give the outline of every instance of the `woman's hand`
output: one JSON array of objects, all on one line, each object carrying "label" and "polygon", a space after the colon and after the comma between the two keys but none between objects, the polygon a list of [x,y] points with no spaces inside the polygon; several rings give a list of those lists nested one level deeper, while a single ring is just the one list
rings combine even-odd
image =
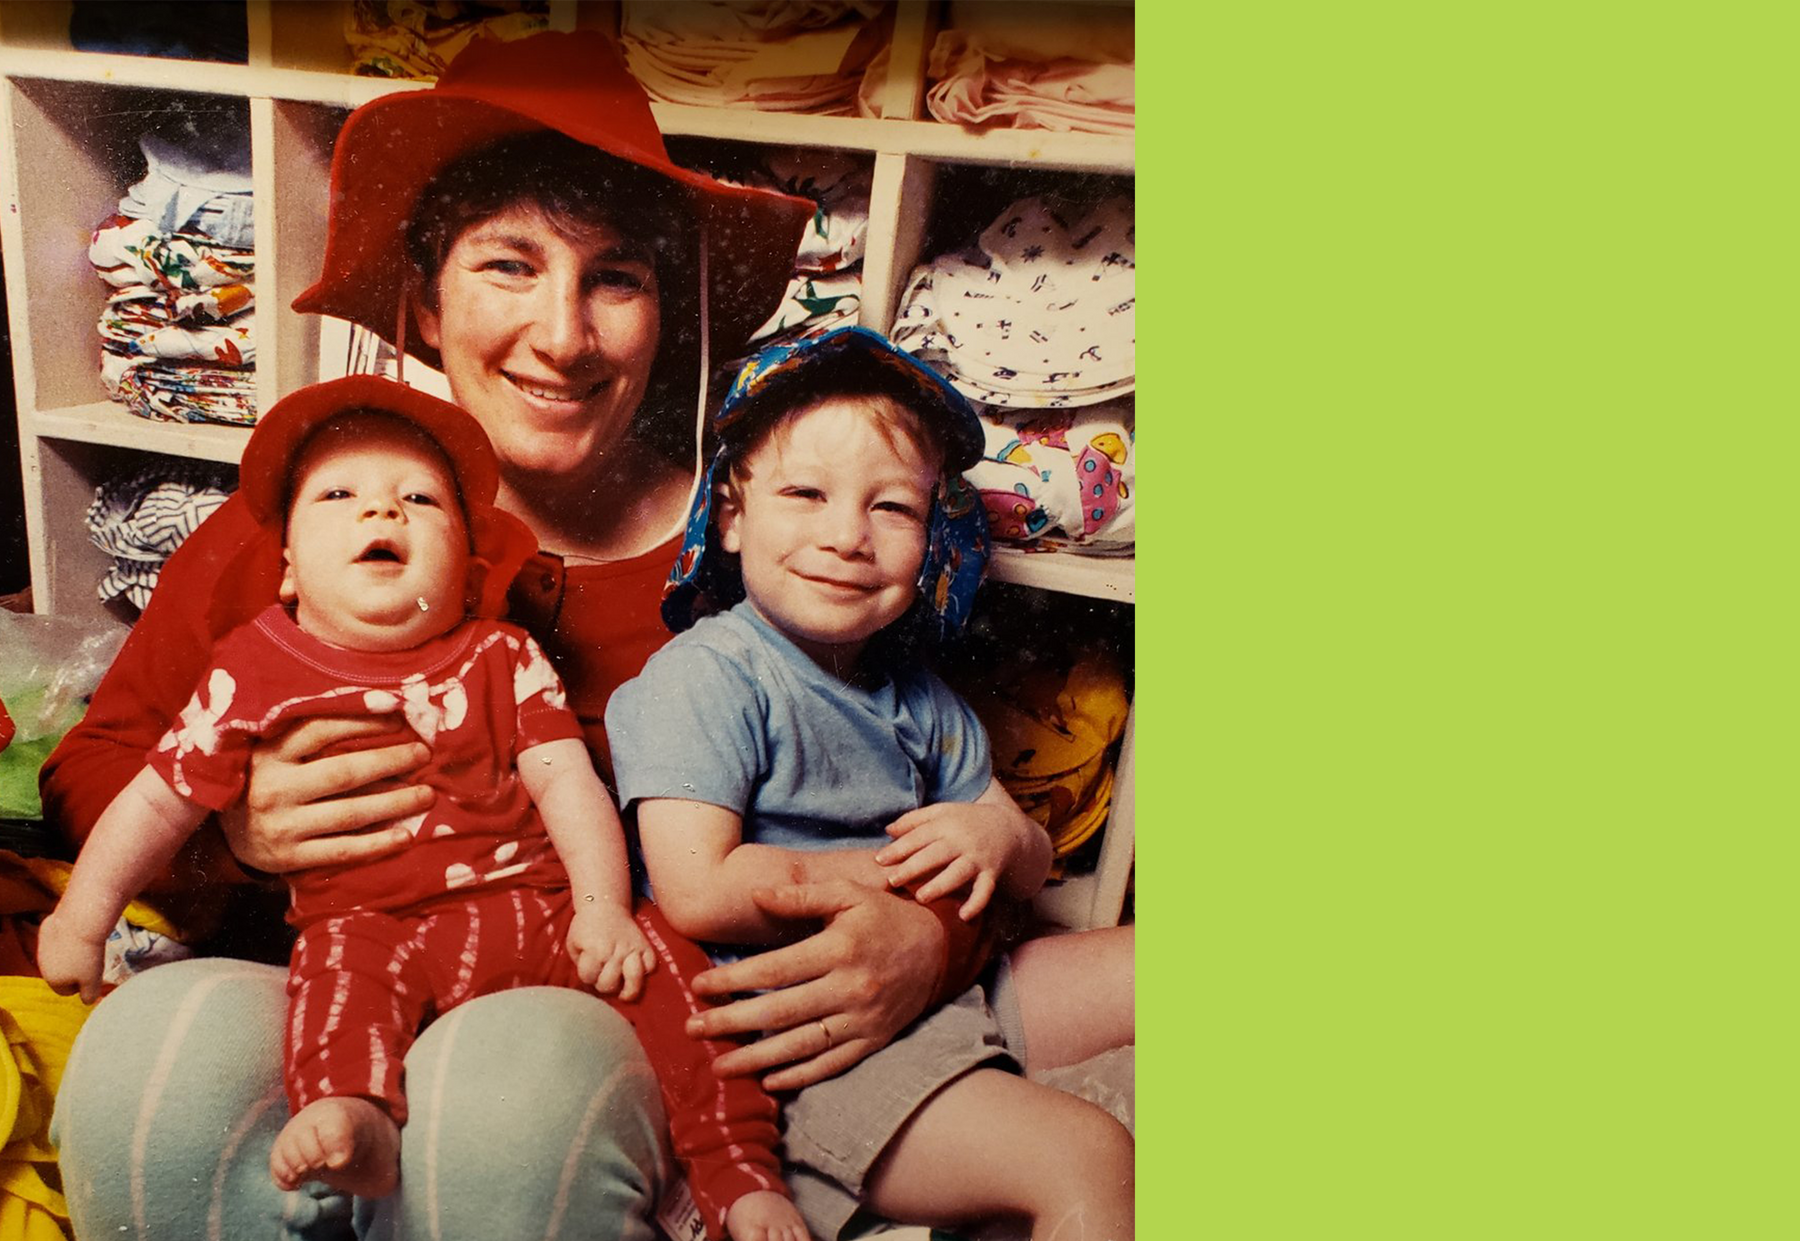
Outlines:
[{"label": "woman's hand", "polygon": [[701,973],[693,981],[695,992],[713,998],[756,989],[767,993],[726,1003],[690,1018],[686,1029],[693,1038],[763,1033],[757,1041],[718,1057],[713,1068],[721,1077],[740,1076],[778,1069],[760,1079],[767,1090],[792,1090],[831,1077],[885,1045],[923,1011],[935,992],[945,962],[945,932],[936,915],[915,901],[847,880],[755,890],[752,898],[769,917],[785,920],[823,919],[826,926],[799,942]]},{"label": "woman's hand", "polygon": [[429,759],[429,749],[418,740],[325,756],[328,747],[396,731],[400,721],[392,716],[319,718],[306,721],[253,748],[245,796],[220,818],[233,855],[244,865],[276,875],[323,865],[371,861],[400,851],[412,838],[406,828],[391,822],[426,810],[436,795],[427,785],[407,785],[357,793],[374,782],[405,776]]}]

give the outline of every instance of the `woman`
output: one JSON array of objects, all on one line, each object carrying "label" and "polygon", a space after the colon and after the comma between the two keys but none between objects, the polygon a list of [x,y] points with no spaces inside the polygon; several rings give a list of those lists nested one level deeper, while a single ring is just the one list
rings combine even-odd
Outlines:
[{"label": "woman", "polygon": [[[646,102],[609,39],[587,32],[472,47],[431,91],[386,96],[358,110],[344,126],[334,155],[331,218],[322,278],[295,306],[363,323],[444,372],[458,401],[484,423],[503,465],[501,503],[524,519],[545,549],[515,581],[511,607],[555,658],[598,755],[605,699],[667,638],[656,609],[695,475],[665,453],[696,421],[708,358],[727,356],[778,303],[810,202],[722,185],[669,164]],[[354,1204],[359,1234],[380,1237],[646,1237],[663,1187],[662,1114],[644,1060],[624,1022],[591,996],[536,988],[476,1000],[429,1028],[406,1061],[413,1116],[404,1132],[401,1191],[382,1202]],[[91,1018],[63,1079],[55,1118],[67,1191],[79,1236],[347,1237],[352,1204],[339,1197],[276,1192],[268,1178],[268,1145],[286,1117],[278,1081],[281,971],[240,961],[207,959],[154,969],[110,997]],[[820,927],[787,947],[701,977],[705,992],[765,991],[709,1013],[706,1034],[767,1034],[719,1061],[720,1072],[758,1072],[776,1090],[828,1077],[885,1043],[935,998],[958,993],[982,960],[950,901],[930,910],[885,893],[841,883],[769,893],[770,913]],[[431,794],[405,782],[425,749],[401,730],[328,720],[301,727],[258,756],[244,814],[198,841],[163,886],[162,902],[195,925],[226,924],[234,951],[281,958],[244,934],[243,866],[272,872],[383,855],[406,842],[389,820],[421,810]],[[167,566],[160,588],[79,726],[44,767],[45,812],[78,841],[184,703],[212,640],[274,598],[274,586],[235,563],[249,518],[234,501],[216,512]]]}]

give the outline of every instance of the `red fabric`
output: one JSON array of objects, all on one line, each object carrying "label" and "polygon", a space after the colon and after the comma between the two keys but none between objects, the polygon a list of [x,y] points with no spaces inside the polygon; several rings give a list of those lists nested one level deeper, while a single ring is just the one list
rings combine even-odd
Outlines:
[{"label": "red fabric", "polygon": [[[573,909],[568,892],[514,889],[439,902],[417,918],[403,920],[372,912],[327,919],[304,929],[293,953],[289,984],[290,1010],[283,1072],[292,1111],[324,1096],[358,1096],[375,1099],[402,1125],[408,1113],[401,1080],[404,1055],[425,1021],[477,996],[522,986],[553,985],[583,989],[564,946]],[[710,1064],[729,1044],[689,1039],[684,1021],[701,1007],[687,981],[708,963],[696,947],[672,931],[654,906],[645,903],[635,915],[659,957],[636,1002],[608,1001],[631,1024],[652,1063],[670,1120],[673,1143],[711,1237],[722,1237],[725,1211],[742,1194],[762,1188],[786,1194],[775,1152],[779,1138],[776,1103],[751,1078],[718,1079]]]},{"label": "red fabric", "polygon": [[414,734],[431,746],[431,759],[411,780],[432,786],[439,795],[430,809],[410,823],[416,840],[404,853],[371,863],[310,869],[290,876],[290,920],[299,925],[352,910],[399,911],[464,886],[501,880],[514,886],[563,886],[567,879],[516,767],[518,753],[545,742],[582,737],[580,724],[564,705],[561,687],[541,650],[523,631],[500,622],[469,620],[418,648],[389,652],[346,651],[303,632],[281,606],[272,604],[254,621],[221,640],[193,698],[149,757],[150,764],[179,795],[215,811],[233,804],[243,792],[252,745],[306,718],[402,712]]}]

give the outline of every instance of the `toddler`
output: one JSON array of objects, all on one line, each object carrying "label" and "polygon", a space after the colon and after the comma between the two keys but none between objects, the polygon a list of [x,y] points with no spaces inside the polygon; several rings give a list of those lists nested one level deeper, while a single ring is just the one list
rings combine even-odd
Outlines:
[{"label": "toddler", "polygon": [[476,995],[535,983],[593,988],[633,1024],[657,1071],[676,1144],[710,1235],[746,1241],[807,1241],[778,1173],[774,1103],[751,1082],[719,1082],[709,1064],[722,1049],[687,1038],[681,1025],[696,1009],[684,979],[708,963],[645,903],[633,917],[622,829],[548,659],[524,631],[497,620],[509,581],[536,544],[521,522],[494,507],[498,467],[483,430],[461,409],[382,378],[358,376],[301,389],[262,418],[244,454],[240,487],[260,523],[280,601],[221,639],[193,700],[85,841],[65,896],[40,930],[39,968],[52,987],[93,1001],[100,989],[104,940],[123,907],[169,860],[202,819],[241,796],[252,743],[311,716],[399,714],[430,750],[429,764],[412,778],[435,789],[433,806],[405,822],[413,840],[396,855],[372,863],[312,869],[288,876],[294,926],[284,1076],[292,1114],[271,1151],[271,1176],[285,1190],[316,1177],[341,1190],[374,1198],[398,1184],[403,1057],[423,1023]]},{"label": "toddler", "polygon": [[[994,781],[985,733],[969,707],[918,662],[918,638],[961,622],[986,560],[986,523],[959,475],[980,453],[981,427],[969,405],[935,374],[875,333],[855,327],[759,354],[738,377],[715,420],[722,445],[694,510],[663,610],[677,636],[610,700],[606,720],[622,804],[636,808],[640,853],[659,905],[675,927],[715,947],[715,959],[784,937],[751,897],[754,889],[836,879],[912,890],[920,901],[963,894],[962,917],[973,918],[997,895],[1026,899],[1043,884],[1051,856],[1047,836]],[[1026,1216],[1033,1237],[1121,1241],[1133,1235],[1133,1139],[1104,1110],[1019,1076],[1035,1004],[1023,970],[1000,970],[840,1075],[799,1091],[785,1105],[791,1189],[815,1234],[833,1239],[860,1205],[905,1222],[949,1226],[1001,1216]],[[1129,960],[1130,930],[1093,933],[1110,961]],[[1129,1000],[1093,1020],[1130,1042]],[[818,1033],[827,1049],[842,1035],[821,1020]]]}]

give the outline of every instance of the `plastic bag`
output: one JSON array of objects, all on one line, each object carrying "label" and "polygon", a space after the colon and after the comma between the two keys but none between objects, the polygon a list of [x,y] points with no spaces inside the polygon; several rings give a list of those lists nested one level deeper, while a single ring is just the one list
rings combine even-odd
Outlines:
[{"label": "plastic bag", "polygon": [[37,786],[38,768],[64,734],[80,719],[95,688],[116,655],[129,629],[114,620],[21,614],[0,610],[0,698],[16,729],[12,742],[0,754],[0,818],[35,819],[42,816]]}]

